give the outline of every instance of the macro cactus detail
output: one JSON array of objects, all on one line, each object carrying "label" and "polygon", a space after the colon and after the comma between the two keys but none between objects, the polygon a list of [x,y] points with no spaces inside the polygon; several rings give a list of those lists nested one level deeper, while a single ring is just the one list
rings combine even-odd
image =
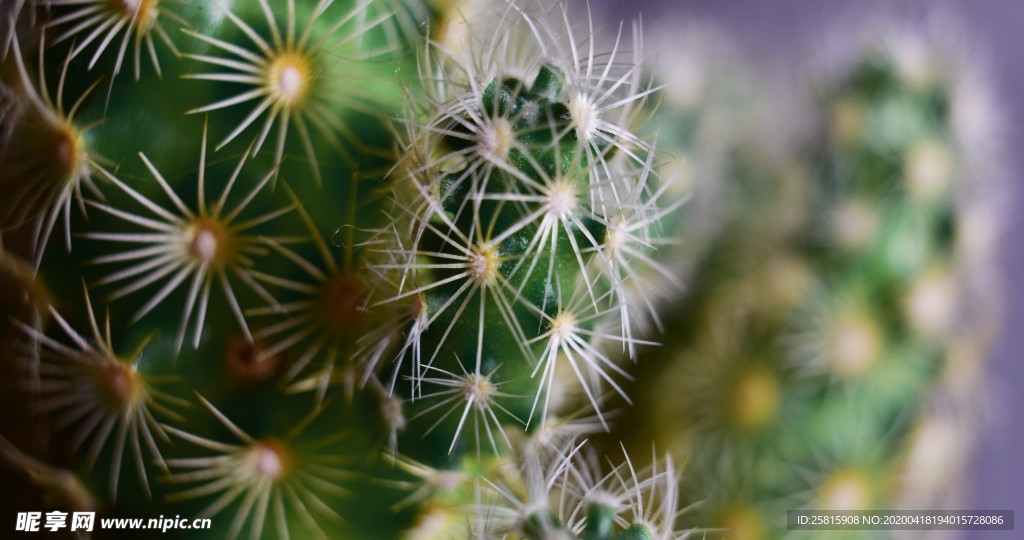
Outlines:
[{"label": "macro cactus detail", "polygon": [[[967,448],[946,443],[974,418],[971,384],[987,340],[986,208],[967,179],[988,177],[978,153],[993,136],[977,128],[979,90],[931,35],[860,49],[808,84],[814,135],[773,127],[755,76],[721,38],[694,29],[675,58],[655,57],[640,25],[608,24],[584,2],[393,0],[10,0],[0,5],[0,403],[12,412],[0,427],[0,457],[12,487],[0,497],[4,512],[97,512],[99,527],[75,537],[508,539],[659,540],[693,537],[766,538],[784,535],[786,508],[899,508],[932,503],[929,464],[962,465]],[[102,525],[110,518],[160,522],[122,532]]]},{"label": "macro cactus detail", "polygon": [[[578,25],[567,7],[511,2],[463,27],[445,27],[459,7],[402,2],[248,1],[203,5],[180,2],[53,2],[12,3],[4,10],[3,131],[4,257],[32,300],[7,309],[19,353],[11,361],[38,428],[5,436],[5,457],[24,472],[47,467],[76,476],[104,515],[145,517],[151,512],[212,519],[213,529],[179,534],[215,537],[417,537],[447,518],[437,535],[558,534],[596,539],[666,537],[675,529],[676,469],[668,462],[640,471],[623,454],[610,471],[577,440],[593,426],[565,419],[566,392],[580,392],[595,426],[608,427],[603,408],[609,391],[628,399],[620,384],[626,373],[609,351],[637,352],[636,321],[652,316],[644,296],[668,270],[656,253],[675,234],[666,227],[683,198],[660,182],[653,139],[644,127],[656,89],[645,79],[640,40],[620,31],[606,49],[592,23]],[[568,513],[542,510],[545,497],[568,474],[575,480],[558,488],[578,506]],[[500,479],[487,479],[487,466],[507,460],[521,467]],[[525,500],[509,482],[518,474],[530,486]],[[48,498],[57,487],[37,481],[36,488]],[[39,462],[18,449],[37,444]]]}]

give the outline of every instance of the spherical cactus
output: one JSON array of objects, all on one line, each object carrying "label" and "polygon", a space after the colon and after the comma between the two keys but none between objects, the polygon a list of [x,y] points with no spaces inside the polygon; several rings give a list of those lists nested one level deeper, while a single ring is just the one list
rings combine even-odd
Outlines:
[{"label": "spherical cactus", "polygon": [[[459,55],[440,52],[433,69],[440,95],[426,94],[420,118],[409,118],[406,176],[397,178],[393,223],[385,230],[394,260],[379,267],[393,272],[402,289],[382,303],[411,299],[425,307],[426,329],[418,334],[417,353],[404,376],[414,381],[410,397],[431,391],[424,384],[456,389],[485,414],[485,427],[497,421],[492,406],[523,421],[544,420],[551,405],[553,378],[558,362],[569,362],[599,417],[601,385],[617,387],[614,364],[600,351],[602,341],[613,340],[633,348],[629,313],[622,302],[633,267],[654,262],[643,254],[654,237],[664,201],[653,173],[651,145],[631,130],[648,93],[639,83],[637,68],[619,68],[621,52],[613,50],[607,59],[578,60],[573,26],[551,28],[527,12],[513,19],[523,29],[504,36],[524,35],[538,50],[522,53],[523,44],[491,35],[480,36]],[[502,351],[515,349],[526,362],[504,363]],[[511,382],[511,387],[499,389],[491,379]],[[533,399],[512,396],[526,391]]]},{"label": "spherical cactus", "polygon": [[[600,51],[592,24],[577,25],[566,7],[511,1],[493,12],[419,1],[246,0],[206,4],[163,1],[42,1],[4,3],[0,36],[0,170],[3,290],[5,369],[17,379],[10,392],[31,409],[18,416],[37,427],[5,429],[0,452],[47,500],[45,511],[99,511],[99,518],[171,519],[182,538],[373,538],[512,534],[596,539],[672,537],[677,510],[676,471],[669,462],[641,471],[623,454],[608,466],[579,450],[589,429],[609,426],[604,404],[626,376],[607,349],[636,353],[640,321],[654,318],[653,276],[670,274],[656,256],[683,195],[661,183],[653,136],[645,126],[654,89],[643,77],[641,52],[624,33]],[[576,502],[571,511],[540,510],[554,488]],[[577,418],[564,405],[570,387],[585,396],[587,411]],[[504,480],[527,484],[527,500]],[[509,463],[508,476],[494,477],[497,463]]]}]

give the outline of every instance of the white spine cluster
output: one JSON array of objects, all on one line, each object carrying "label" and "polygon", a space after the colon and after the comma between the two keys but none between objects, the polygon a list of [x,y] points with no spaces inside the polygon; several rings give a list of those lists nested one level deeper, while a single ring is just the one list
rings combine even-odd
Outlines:
[{"label": "white spine cluster", "polygon": [[[532,409],[544,419],[550,406],[556,365],[569,365],[601,422],[606,384],[629,401],[616,378],[629,378],[617,364],[619,356],[634,357],[636,345],[648,343],[633,337],[637,306],[652,309],[650,276],[671,276],[653,254],[662,243],[659,225],[676,207],[658,180],[653,144],[637,130],[653,88],[641,79],[638,40],[635,53],[626,53],[621,29],[609,50],[602,50],[590,19],[582,31],[573,24],[565,6],[549,12],[530,3],[508,2],[496,20],[502,29],[481,24],[462,46],[431,42],[431,56],[421,71],[425,95],[411,98],[421,109],[406,117],[406,165],[396,170],[393,226],[388,229],[391,261],[381,267],[400,288],[381,304],[425,296],[433,299],[415,338],[428,343],[413,373],[420,379],[440,361],[449,362],[452,334],[464,336],[467,325],[475,327],[473,356],[466,373],[504,382],[502,370],[483,367],[528,361],[536,383]],[[484,346],[496,335],[510,335],[516,348],[499,359]]]}]

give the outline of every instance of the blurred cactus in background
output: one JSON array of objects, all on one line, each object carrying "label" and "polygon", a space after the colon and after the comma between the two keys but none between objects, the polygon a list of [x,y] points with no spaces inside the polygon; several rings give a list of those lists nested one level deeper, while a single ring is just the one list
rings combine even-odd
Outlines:
[{"label": "blurred cactus in background", "polygon": [[0,462],[6,464],[4,511],[97,511],[100,517],[211,518],[212,528],[149,533],[182,538],[574,538],[589,540],[665,539],[704,535],[767,539],[784,534],[786,509],[943,507],[954,502],[928,498],[955,479],[969,448],[961,438],[976,422],[980,364],[990,337],[992,213],[980,194],[995,160],[984,86],[940,33],[888,30],[788,90],[764,82],[713,32],[656,25],[647,41],[639,25],[607,24],[584,3],[411,0],[237,0],[205,4],[164,0],[12,0],[0,7],[0,293],[4,419],[0,431]]},{"label": "blurred cactus in background", "polygon": [[[811,533],[787,531],[786,510],[958,509],[967,494],[962,482],[971,442],[981,420],[983,365],[995,320],[994,238],[999,188],[994,182],[998,137],[986,86],[954,28],[939,20],[915,27],[876,26],[814,64],[806,82],[780,84],[788,97],[770,100],[751,94],[743,109],[745,131],[734,137],[720,198],[723,224],[678,304],[666,311],[664,346],[644,352],[636,369],[636,386],[645,388],[614,436],[636,438],[640,447],[655,439],[686,467],[682,501],[694,504],[681,523],[722,529],[726,538],[778,538]],[[665,131],[690,124],[691,113],[666,98],[659,119]],[[658,68],[659,78],[669,82],[679,70],[694,70],[689,59],[679,68],[670,60]],[[881,532],[818,532],[833,537],[874,537]],[[721,62],[706,56],[701,72],[718,73]]]}]

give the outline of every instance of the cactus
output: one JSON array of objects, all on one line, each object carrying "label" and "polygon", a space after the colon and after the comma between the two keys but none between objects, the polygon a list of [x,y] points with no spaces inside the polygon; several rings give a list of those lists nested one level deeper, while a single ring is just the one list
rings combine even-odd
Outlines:
[{"label": "cactus", "polygon": [[[35,429],[6,431],[1,454],[62,511],[99,508],[100,516],[212,518],[212,530],[174,531],[186,538],[369,538],[517,534],[525,537],[666,538],[675,535],[677,469],[663,460],[643,471],[624,454],[606,464],[585,448],[584,433],[609,426],[604,405],[626,375],[607,350],[637,351],[639,322],[652,316],[645,294],[667,270],[657,257],[682,197],[659,179],[653,139],[645,128],[651,93],[638,43],[621,31],[607,51],[597,49],[594,26],[577,24],[566,7],[511,1],[493,13],[469,18],[459,6],[410,2],[255,0],[206,5],[157,1],[5,3],[2,42],[3,147],[0,153],[5,284],[20,292],[5,297],[5,342],[18,346],[8,365]],[[561,396],[571,390],[586,396],[586,412],[567,411]],[[570,506],[546,508],[556,487]]]},{"label": "cactus", "polygon": [[939,33],[894,33],[837,61],[811,86],[813,137],[761,104],[770,93],[719,37],[689,31],[684,53],[650,64],[639,26],[608,33],[584,4],[418,0],[237,0],[207,5],[165,0],[15,0],[0,7],[0,302],[4,405],[14,413],[0,431],[0,460],[11,467],[13,488],[33,495],[3,504],[19,511],[97,511],[100,517],[210,519],[211,528],[160,532],[182,538],[567,538],[583,540],[665,539],[725,533],[739,539],[783,536],[785,509],[948,506],[923,494],[936,492],[935,459],[947,470],[962,466],[967,447],[948,442],[975,420],[973,394],[986,341],[989,254],[985,245],[988,188],[967,181],[990,176],[992,136],[977,119],[983,91]]},{"label": "cactus", "polygon": [[[994,226],[992,149],[998,146],[983,82],[949,24],[934,21],[926,29],[886,27],[867,32],[863,41],[820,64],[805,93],[814,102],[759,112],[756,98],[743,103],[747,118],[768,118],[764,126],[734,139],[721,206],[724,224],[711,242],[683,299],[666,318],[665,346],[645,351],[636,367],[636,385],[646,389],[613,438],[636,437],[642,447],[653,438],[689,467],[681,498],[694,506],[681,523],[722,529],[722,537],[744,539],[826,534],[787,530],[786,510],[863,510],[959,507],[965,491],[956,487],[963,477],[969,445],[960,442],[978,428],[981,365],[994,321],[991,234]],[[691,125],[691,113],[664,100],[665,131]],[[829,537],[881,537],[885,532],[831,531]],[[807,110],[787,135],[785,113]],[[764,143],[768,129],[781,144]]]}]

